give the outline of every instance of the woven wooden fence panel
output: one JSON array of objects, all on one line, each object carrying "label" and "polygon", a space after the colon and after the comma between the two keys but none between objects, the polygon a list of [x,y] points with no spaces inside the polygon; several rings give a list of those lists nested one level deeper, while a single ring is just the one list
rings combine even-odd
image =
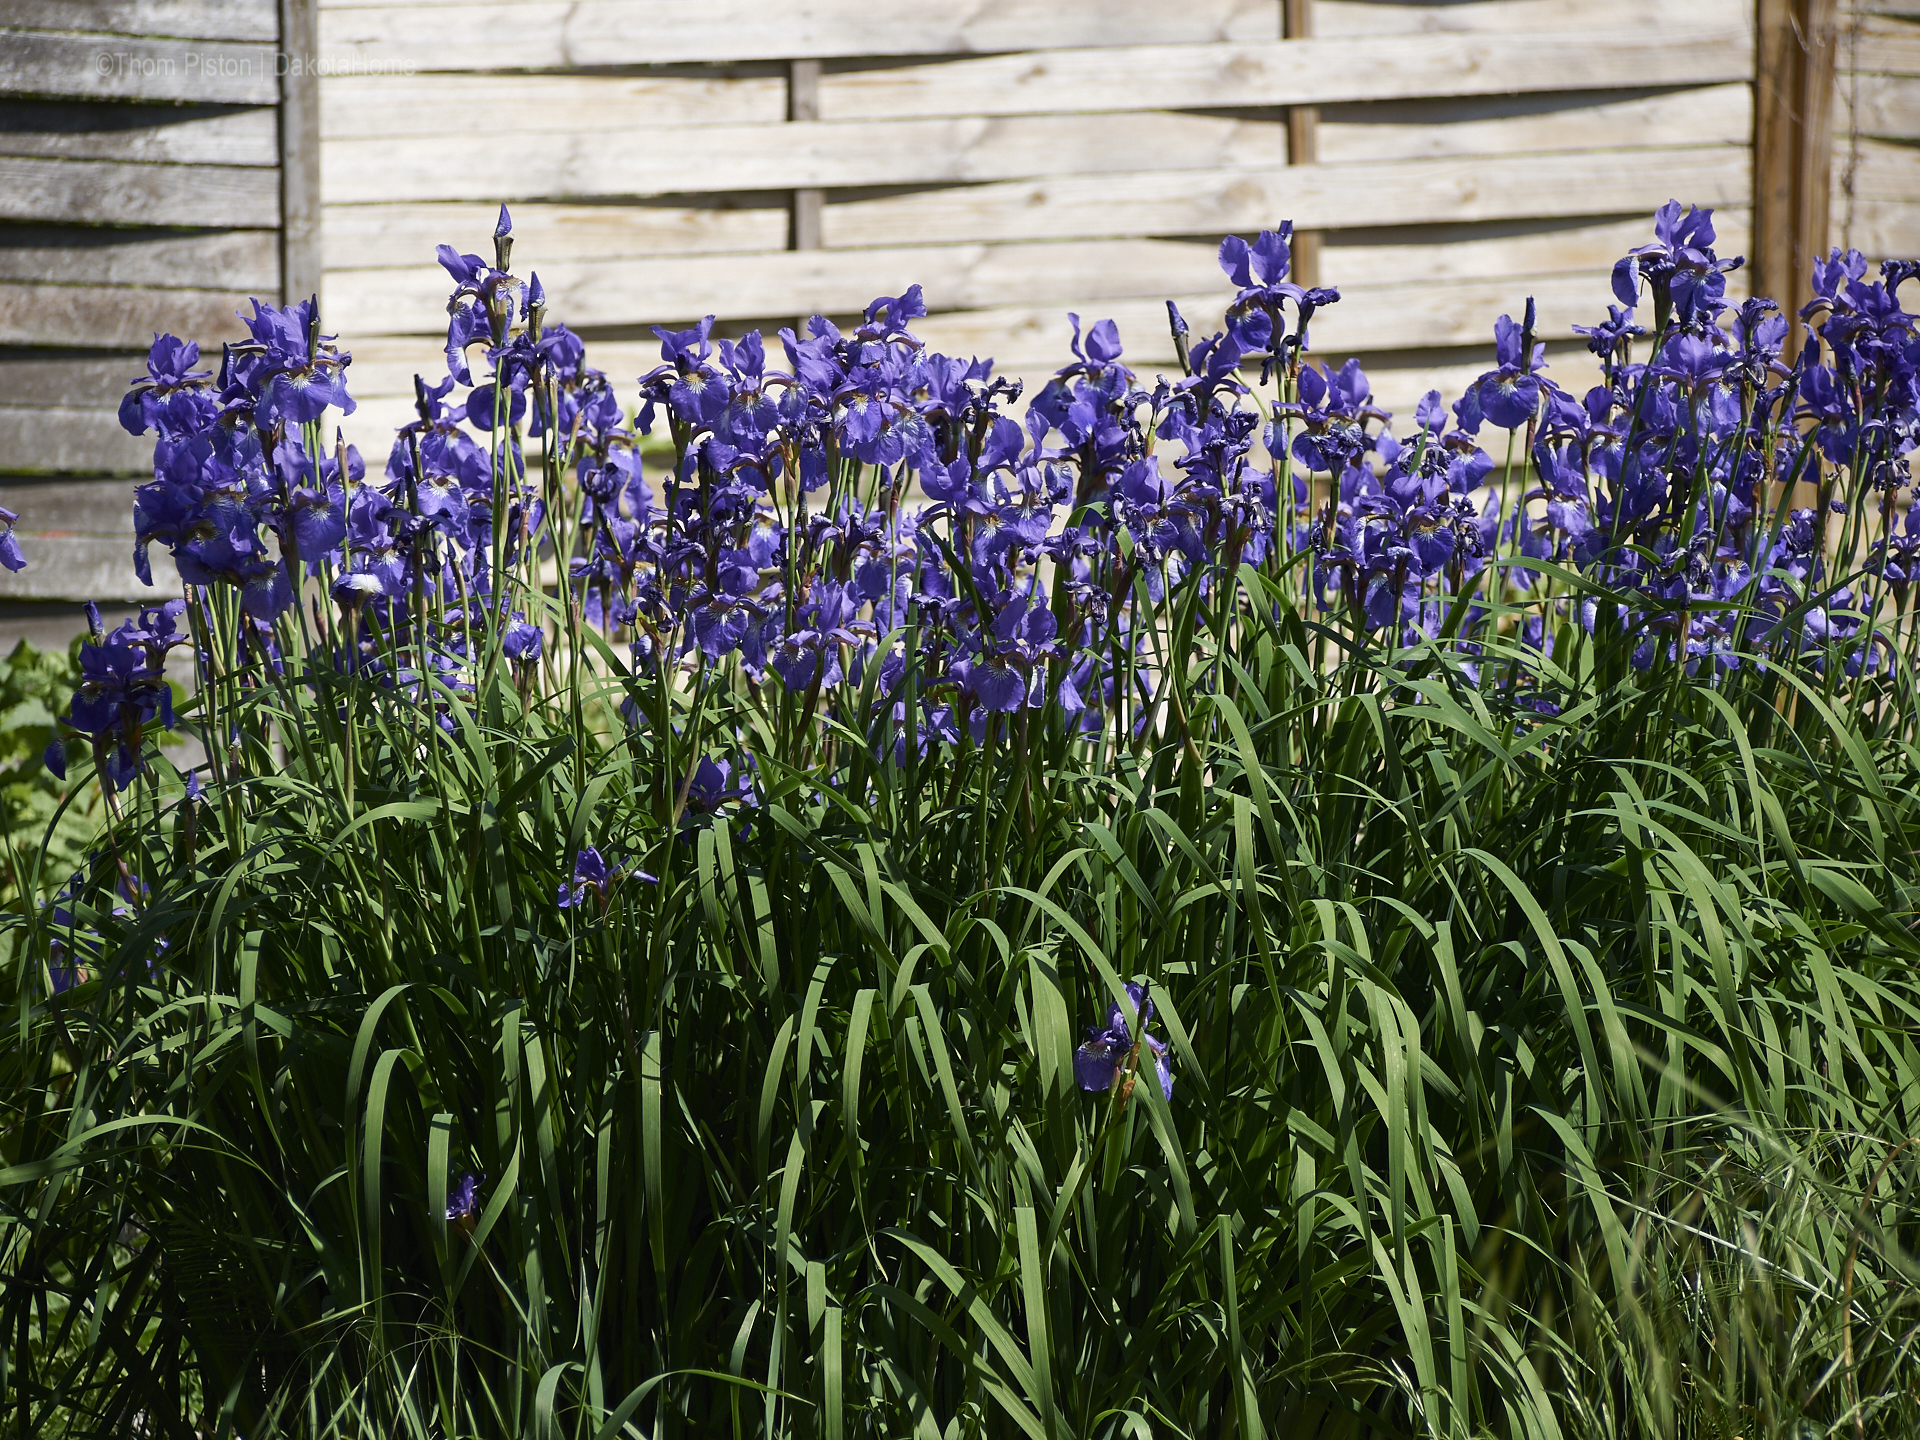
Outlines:
[{"label": "woven wooden fence panel", "polygon": [[[1225,298],[1213,253],[1220,236],[1290,220],[1324,234],[1318,277],[1345,297],[1314,329],[1323,353],[1363,353],[1384,399],[1404,407],[1430,382],[1456,385],[1482,365],[1493,316],[1536,296],[1548,335],[1605,307],[1605,269],[1668,197],[1721,208],[1729,245],[1743,244],[1751,193],[1753,35],[1750,0],[1480,0],[1444,5],[1317,0],[1308,35],[1286,36],[1282,0],[1022,0],[929,7],[888,0],[831,0],[770,6],[738,0],[585,0],[576,4],[322,5],[321,49],[422,72],[322,80],[325,301],[330,325],[355,338],[357,392],[385,424],[406,418],[413,372],[434,363],[423,337],[444,324],[444,280],[428,261],[440,239],[482,251],[497,200],[513,203],[520,259],[540,272],[554,314],[589,335],[597,364],[623,379],[655,363],[648,327],[717,313],[731,329],[854,312],[870,298],[921,283],[934,314],[916,329],[930,342],[1035,378],[1065,359],[1068,311],[1118,320],[1129,354],[1148,369],[1173,362],[1162,300],[1174,297],[1197,320]],[[1309,105],[1319,112],[1313,155],[1290,154],[1288,111]],[[810,194],[822,197],[810,236],[796,223]]]},{"label": "woven wooden fence panel", "polygon": [[1834,244],[1860,248],[1871,260],[1920,254],[1920,0],[1870,0],[1842,8],[1837,45],[1830,224]]},{"label": "woven wooden fence panel", "polygon": [[[214,340],[231,334],[248,296],[278,299],[281,288],[280,16],[275,0],[5,0],[0,5],[0,502],[19,512],[29,567],[0,584],[6,599],[152,595],[130,575],[131,495],[125,480],[104,485],[67,477],[150,471],[151,446],[124,433],[114,412],[156,331]],[[172,586],[163,565],[155,571],[162,593]]]},{"label": "woven wooden fence panel", "polygon": [[[1563,383],[1583,382],[1586,360],[1566,328],[1604,310],[1606,268],[1667,198],[1716,207],[1725,249],[1747,249],[1754,192],[1755,0],[1181,0],[960,0],[938,7],[887,0],[446,0],[372,4],[319,2],[315,37],[322,314],[355,353],[350,436],[376,464],[410,409],[413,373],[436,377],[447,281],[432,260],[439,241],[485,253],[498,202],[514,208],[517,268],[539,270],[555,316],[588,336],[591,359],[623,386],[657,360],[650,327],[720,314],[724,332],[853,313],[870,298],[921,283],[934,313],[915,329],[939,348],[989,356],[1033,382],[1064,360],[1068,311],[1118,320],[1131,360],[1148,372],[1173,364],[1163,300],[1202,323],[1226,298],[1213,253],[1219,237],[1291,220],[1318,235],[1316,274],[1345,298],[1314,325],[1322,355],[1361,354],[1383,402],[1404,412],[1429,384],[1454,393],[1489,361],[1491,317],[1534,298]],[[277,120],[274,84],[241,84],[246,59],[275,46],[274,0],[0,0],[0,475],[27,533],[67,531],[27,577],[0,577],[0,597],[127,593],[124,532],[106,544],[87,530],[128,509],[126,484],[20,484],[21,474],[136,472],[145,453],[111,424],[130,349],[165,327],[217,346],[247,294],[279,297],[277,148],[303,142],[301,124]],[[1917,248],[1916,0],[1872,0],[1846,12],[1835,121],[1833,233],[1877,254]]]}]

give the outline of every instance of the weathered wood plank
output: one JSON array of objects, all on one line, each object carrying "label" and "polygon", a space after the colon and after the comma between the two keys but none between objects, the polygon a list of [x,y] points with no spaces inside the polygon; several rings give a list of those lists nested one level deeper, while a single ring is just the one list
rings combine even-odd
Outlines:
[{"label": "weathered wood plank", "polygon": [[[959,184],[1058,176],[1105,195],[1101,173],[1130,171],[1151,155],[1159,208],[1180,204],[1184,184],[1163,181],[1168,173],[1239,169],[1264,171],[1281,164],[1286,153],[1282,122],[1139,111],[1123,114],[699,127],[625,135],[505,136],[489,144],[489,165],[483,170],[446,164],[444,143],[425,139],[333,141],[324,192],[330,206],[404,198],[416,200],[482,199],[501,194],[531,198],[665,195],[702,189],[753,190],[893,184]],[[1483,121],[1455,153],[1490,154],[1494,145],[1533,147],[1527,122]],[[896,197],[906,204],[974,206],[968,193]],[[1376,152],[1388,147],[1361,138],[1350,149]],[[1738,98],[1721,96],[1712,105],[1732,111]],[[1645,159],[1626,162],[1629,169],[1644,173]],[[1111,232],[1114,216],[1092,233]],[[1598,127],[1584,133],[1593,141],[1604,137]]]},{"label": "weathered wood plank", "polygon": [[696,127],[566,135],[497,135],[487,139],[485,166],[448,164],[446,137],[331,141],[322,189],[329,205],[394,199],[457,200],[508,196],[539,198],[672,194],[703,190],[756,190],[995,180],[1032,175],[1077,174],[1134,169],[1146,153],[1165,171],[1281,164],[1285,155],[1285,126],[1279,122],[1143,112],[1097,116],[1059,115]]},{"label": "weathered wood plank", "polygon": [[[930,304],[946,310],[1074,295],[1186,293],[1217,275],[1213,246],[1151,241],[1103,241],[1071,246],[1043,244],[912,246],[864,250],[781,251],[742,257],[666,257],[539,266],[552,317],[576,326],[642,324],[715,312],[746,318],[857,311],[875,296],[923,283]],[[435,269],[416,267],[403,271],[328,272],[323,311],[342,334],[429,333],[445,328],[445,277]]]},{"label": "weathered wood plank", "polygon": [[[156,548],[150,559],[155,585],[143,586],[133,571],[131,538],[33,534],[22,527],[21,541],[27,563],[21,572],[0,572],[0,599],[13,601],[52,600],[122,601],[149,606],[182,594],[182,588],[171,560],[163,548]],[[75,633],[86,625],[83,617]]]},{"label": "weathered wood plank", "polygon": [[111,410],[52,407],[0,409],[0,466],[9,472],[52,472],[129,473],[152,472],[153,437],[142,439],[128,435]]},{"label": "weathered wood plank", "polygon": [[[1610,0],[1598,8],[1593,0],[1467,0],[1463,3],[1384,3],[1380,0],[1314,0],[1315,30],[1319,35],[1371,37],[1406,34],[1534,32],[1593,27],[1598,12],[1623,29],[1638,29],[1673,18],[1673,0]],[[1689,17],[1703,23],[1749,23],[1752,17],[1749,0],[1703,0],[1687,7]]]},{"label": "weathered wood plank", "polygon": [[1920,77],[1860,73],[1841,77],[1836,87],[1834,128],[1836,135],[1844,138],[1855,130],[1862,135],[1875,138],[1907,141],[1920,140]]},{"label": "weathered wood plank", "polygon": [[413,138],[427,134],[445,134],[468,125],[485,124],[491,132],[515,134],[560,134],[615,131],[698,124],[776,124],[785,120],[786,82],[780,75],[715,76],[711,75],[617,76],[577,73],[560,75],[484,75],[440,74],[322,77],[321,137],[328,142],[386,136]]},{"label": "weathered wood plank", "polygon": [[[1354,352],[1448,346],[1484,346],[1482,369],[1492,368],[1492,320],[1501,313],[1519,315],[1529,294],[1536,299],[1542,338],[1569,338],[1571,325],[1604,316],[1608,293],[1602,276],[1512,276],[1505,279],[1360,285],[1344,291],[1342,303],[1316,317],[1311,328],[1314,355],[1335,362]],[[1008,370],[1028,372],[1056,367],[1069,361],[1067,309],[1077,310],[1084,324],[1100,317],[1116,319],[1128,359],[1149,367],[1173,362],[1163,299],[1153,298],[1096,299],[1002,306],[932,316],[914,325],[914,332],[935,348],[954,355],[989,355]],[[1218,287],[1174,297],[1197,334],[1216,330],[1229,294]]]},{"label": "weathered wood plank", "polygon": [[282,46],[292,61],[281,81],[280,140],[281,291],[283,303],[293,303],[318,293],[324,269],[321,229],[321,154],[319,77],[305,58],[319,59],[315,0],[279,0]]},{"label": "weathered wood plank", "polygon": [[1493,97],[1464,100],[1410,101],[1323,108],[1318,128],[1318,157],[1322,163],[1355,163],[1431,157],[1625,149],[1642,146],[1750,145],[1753,121],[1751,84],[1738,82],[1594,104],[1581,102],[1579,95],[1554,96],[1552,109],[1532,97]]},{"label": "weathered wood plank", "polygon": [[246,41],[272,43],[279,36],[274,0],[8,0],[3,15],[6,26],[27,29],[96,33],[130,36]]},{"label": "weathered wood plank", "polygon": [[1129,108],[1244,107],[1731,82],[1750,78],[1753,39],[1745,25],[1693,25],[1686,10],[1667,9],[1665,20],[1637,30],[1566,29],[1539,33],[1456,34],[1312,39],[1241,45],[1143,46],[1007,55],[824,75],[821,90],[822,119],[840,120],[1107,110],[1122,102]]},{"label": "weathered wood plank", "polygon": [[756,0],[524,0],[476,4],[457,1],[406,6],[326,6],[321,13],[321,51],[330,56],[411,63],[423,70],[555,69],[583,65],[657,64],[878,55],[982,53],[1067,47],[1272,40],[1279,38],[1279,6],[1272,0],[1196,0],[1173,6],[1158,0],[1103,0],[1098,4],[1063,4],[1056,0],[961,0],[945,5],[876,5],[867,0],[787,0],[771,6]]},{"label": "weathered wood plank", "polygon": [[244,290],[271,299],[278,289],[278,242],[275,232],[264,230],[206,232],[192,235],[54,226],[10,226],[0,229],[0,280],[63,284],[140,286],[182,289]]},{"label": "weathered wood plank", "polygon": [[[1639,218],[1516,234],[1517,226],[1450,227],[1441,233],[1419,226],[1332,236],[1322,253],[1323,278],[1364,304],[1367,293],[1382,283],[1504,280],[1512,276],[1570,275],[1595,285],[1618,256],[1650,236],[1650,220]],[[364,405],[374,398],[392,397],[403,402],[399,424],[410,414],[413,374],[441,374],[441,355],[428,336],[349,338],[355,360],[348,374],[353,395]],[[990,348],[995,342],[991,326],[1005,322],[1011,327],[1002,343],[1020,343],[1023,362],[1037,359],[1033,346],[1020,338],[1031,327],[1066,336],[1063,306],[997,308],[983,321],[941,314],[914,326],[930,340],[944,326],[961,325],[969,346]],[[587,362],[607,372],[623,392],[634,377],[658,364],[658,343],[650,340],[590,341]],[[1749,241],[1750,213],[1739,208],[1715,212],[1722,253],[1739,254]],[[1194,324],[1219,311],[1228,298],[1223,279],[1217,289],[1188,298]],[[1134,305],[1143,325],[1165,322],[1155,299]],[[1160,335],[1140,353],[1171,361],[1171,341]]]},{"label": "weathered wood plank", "polygon": [[[350,392],[362,409],[381,399],[402,399],[405,408],[398,425],[413,414],[413,376],[418,373],[432,382],[445,374],[444,353],[436,339],[424,336],[360,337],[343,337],[342,344],[349,344],[354,359],[347,372]],[[606,372],[621,399],[636,403],[635,378],[660,364],[660,343],[654,338],[642,340],[589,341],[586,364]],[[359,411],[345,423],[350,437],[366,448],[370,443],[380,448],[383,458],[392,431],[364,427]]]},{"label": "weathered wood plank", "polygon": [[0,93],[88,99],[271,105],[279,100],[275,52],[271,47],[222,41],[153,39],[105,35],[80,35],[0,30]]},{"label": "weathered wood plank", "polygon": [[1751,184],[1750,161],[1740,147],[1695,150],[1586,152],[1574,163],[1543,164],[1530,156],[1407,161],[1365,166],[1296,166],[1283,169],[1059,178],[921,192],[828,205],[823,225],[827,246],[905,244],[922,237],[962,240],[1068,239],[1112,234],[1120,226],[1148,235],[1204,235],[1271,226],[1285,217],[1310,230],[1378,225],[1650,212],[1669,197],[1709,206],[1747,203]]},{"label": "weathered wood plank", "polygon": [[[788,223],[786,206],[729,207],[674,205],[562,205],[514,203],[516,254],[535,267],[557,262],[603,260],[650,254],[751,252],[783,247]],[[497,216],[497,205],[480,202],[338,206],[323,210],[325,258],[328,270],[432,266],[436,245],[450,242],[464,252],[484,250]]]},{"label": "weathered wood plank", "polygon": [[271,166],[278,163],[276,116],[272,108],[224,109],[212,107],[181,109],[103,103],[15,102],[0,102],[0,155],[154,163]]},{"label": "weathered wood plank", "polygon": [[1845,176],[1835,175],[1836,186],[1843,184],[1856,200],[1902,202],[1920,202],[1920,148],[1863,138],[1849,157],[1844,152],[1835,156],[1836,171],[1845,165]]},{"label": "weathered wood plank", "polygon": [[221,340],[235,337],[242,328],[236,312],[252,313],[242,292],[176,290],[7,283],[0,283],[0,344],[116,349],[147,348],[157,333],[172,333],[195,341],[216,354]]},{"label": "weathered wood plank", "polygon": [[0,395],[6,408],[60,407],[70,409],[115,410],[134,378],[145,374],[144,354],[131,351],[113,355],[82,356],[0,352]]},{"label": "weathered wood plank", "polygon": [[[126,477],[99,477],[82,480],[38,481],[13,478],[0,487],[0,494],[16,498],[0,501],[20,515],[19,526],[23,533],[92,536],[126,541],[129,552],[134,532],[134,491],[145,475]],[[143,462],[142,472],[152,468]],[[150,436],[146,450],[152,449]]]},{"label": "weathered wood plank", "polygon": [[1907,76],[1920,76],[1920,21],[1884,16],[1863,18],[1858,24],[1855,38],[1845,45],[1842,63],[1863,72]]},{"label": "weathered wood plank", "polygon": [[0,157],[0,220],[250,228],[275,227],[279,221],[280,198],[277,175],[270,169],[251,167],[128,164],[119,162]]},{"label": "weathered wood plank", "polygon": [[[1835,236],[1837,243],[1857,248],[1876,261],[1887,258],[1920,259],[1920,202],[1856,199],[1851,204],[1835,203]],[[1903,299],[1911,292],[1902,291]]]},{"label": "weathered wood plank", "polygon": [[[1568,274],[1594,276],[1607,274],[1620,255],[1652,238],[1651,218],[1645,216],[1568,226],[1543,226],[1520,222],[1438,228],[1414,225],[1362,231],[1331,232],[1322,251],[1323,281],[1345,288],[1397,281],[1492,279],[1513,275]],[[1750,239],[1751,211],[1743,206],[1714,211],[1719,254],[1741,255]]]},{"label": "weathered wood plank", "polygon": [[[1066,296],[1093,302],[1217,293],[1221,282],[1212,244],[1145,240],[1101,240],[1072,245],[1021,243],[780,252],[748,257],[649,258],[590,265],[564,264],[540,267],[552,316],[578,326],[634,325],[691,318],[711,312],[739,319],[857,311],[872,297],[921,283],[931,308],[943,311],[998,306],[1053,306]],[[348,336],[399,333],[430,334],[444,326],[444,281],[430,271],[330,272],[323,302],[330,322]],[[1583,269],[1577,279],[1598,296],[1605,279]],[[1409,339],[1398,343],[1452,343]]]}]

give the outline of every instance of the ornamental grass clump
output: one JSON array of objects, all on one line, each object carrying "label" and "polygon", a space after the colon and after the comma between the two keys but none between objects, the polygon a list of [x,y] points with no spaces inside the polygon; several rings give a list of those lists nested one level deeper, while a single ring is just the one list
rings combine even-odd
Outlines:
[{"label": "ornamental grass clump", "polygon": [[[1290,228],[1220,247],[1234,297],[1204,337],[1170,306],[1179,373],[1137,373],[1112,321],[1071,322],[1071,360],[1037,391],[919,342],[920,290],[768,337],[669,329],[637,393],[606,378],[513,260],[504,207],[491,261],[451,249],[448,349],[380,467],[345,441],[350,364],[311,303],[260,305],[216,363],[162,336],[121,417],[155,442],[155,476],[134,494],[139,559],[164,546],[187,593],[81,648],[79,688],[47,753],[67,815],[101,797],[91,850],[13,845],[0,1223],[6,1424],[25,1434],[1032,1436],[1768,1436],[1920,1434],[1916,1236],[1920,1119],[1913,511],[1908,456],[1920,435],[1920,337],[1897,292],[1916,267],[1834,252],[1799,314],[1730,298],[1709,215],[1670,204],[1615,273],[1608,317],[1585,330],[1600,382],[1577,396],[1551,376],[1530,300],[1494,324],[1494,367],[1450,405],[1433,393],[1397,428],[1358,367],[1310,360],[1310,321],[1340,296],[1289,281]],[[156,744],[180,727],[204,747],[190,770]],[[196,682],[177,705],[162,672],[178,647]]]}]

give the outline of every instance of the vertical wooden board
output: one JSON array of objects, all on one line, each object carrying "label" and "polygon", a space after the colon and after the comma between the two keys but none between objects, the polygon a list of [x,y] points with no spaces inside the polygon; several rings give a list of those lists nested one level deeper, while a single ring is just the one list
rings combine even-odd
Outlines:
[{"label": "vertical wooden board", "polygon": [[281,91],[279,121],[280,156],[281,293],[286,304],[318,293],[322,283],[321,188],[322,172],[319,75],[314,71],[320,60],[315,0],[279,0],[279,22],[287,63],[280,78]]}]

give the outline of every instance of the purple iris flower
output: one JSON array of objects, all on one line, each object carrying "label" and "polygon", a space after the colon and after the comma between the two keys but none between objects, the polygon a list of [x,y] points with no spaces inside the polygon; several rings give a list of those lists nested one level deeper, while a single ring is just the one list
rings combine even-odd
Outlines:
[{"label": "purple iris flower", "polygon": [[4,565],[8,570],[16,572],[23,568],[25,560],[13,528],[18,518],[17,513],[0,506],[0,525],[4,525],[4,530],[0,530],[0,565]]},{"label": "purple iris flower", "polygon": [[623,879],[634,878],[646,883],[657,883],[656,877],[644,871],[610,866],[596,847],[588,846],[577,852],[571,883],[563,881],[559,887],[558,904],[561,908],[575,908],[583,903],[589,894],[596,897],[604,910],[614,889]]},{"label": "purple iris flower", "polygon": [[751,803],[749,789],[743,778],[735,777],[731,763],[725,758],[703,757],[687,787],[687,810],[699,813],[715,813],[726,803],[737,801]]},{"label": "purple iris flower", "polygon": [[212,416],[212,403],[203,393],[211,372],[193,370],[199,358],[199,346],[170,335],[156,335],[148,359],[148,375],[135,380],[119,409],[120,424],[133,436],[157,427],[164,433],[187,433]]},{"label": "purple iris flower", "polygon": [[1502,315],[1495,322],[1497,368],[1482,375],[1473,388],[1480,415],[1495,425],[1511,430],[1525,426],[1537,413],[1542,384],[1535,372],[1545,367],[1544,344],[1530,342],[1534,324],[1534,301],[1528,298],[1525,321],[1517,326],[1510,316]]},{"label": "purple iris flower", "polygon": [[480,1177],[470,1173],[465,1173],[458,1184],[448,1196],[445,1218],[451,1221],[470,1221],[477,1215],[479,1208],[477,1189]]},{"label": "purple iris flower", "polygon": [[[1125,1082],[1127,1064],[1134,1054],[1134,1041],[1125,1015],[1117,1002],[1109,1002],[1106,1028],[1087,1027],[1087,1040],[1074,1052],[1075,1077],[1082,1090],[1105,1091]],[[1144,1032],[1155,1011],[1145,987],[1128,981],[1124,987],[1142,1028],[1141,1047],[1151,1055],[1165,1098],[1172,1099],[1173,1081],[1165,1043]]]},{"label": "purple iris flower", "polygon": [[1664,326],[1669,306],[1677,311],[1684,329],[1706,321],[1724,307],[1725,273],[1739,266],[1741,260],[1719,260],[1712,248],[1716,237],[1709,209],[1689,208],[1683,216],[1678,200],[1670,200],[1655,213],[1655,242],[1637,247],[1616,263],[1612,277],[1613,292],[1628,308],[1638,304],[1641,283],[1645,282],[1655,298],[1657,320]]},{"label": "purple iris flower", "polygon": [[254,339],[239,370],[241,381],[257,399],[256,420],[264,426],[281,419],[296,425],[318,420],[329,406],[351,415],[357,406],[347,392],[344,371],[352,356],[331,346],[334,337],[318,335],[317,305],[311,299],[281,308],[254,301],[255,315],[243,318]]},{"label": "purple iris flower", "polygon": [[503,651],[508,659],[518,664],[531,664],[539,660],[543,651],[544,632],[542,628],[516,616],[506,628],[503,639]]}]

